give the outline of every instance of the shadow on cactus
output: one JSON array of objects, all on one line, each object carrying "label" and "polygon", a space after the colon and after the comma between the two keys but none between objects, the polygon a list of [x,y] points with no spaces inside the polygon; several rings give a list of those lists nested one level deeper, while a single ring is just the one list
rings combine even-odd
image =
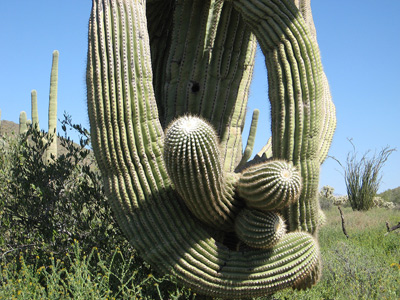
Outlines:
[{"label": "shadow on cactus", "polygon": [[[153,267],[173,275],[183,284],[201,294],[226,298],[246,298],[266,295],[285,288],[308,288],[317,282],[320,270],[320,256],[316,237],[319,224],[319,207],[317,195],[320,165],[325,159],[335,128],[335,111],[326,77],[322,69],[309,1],[274,0],[192,1],[168,1],[94,0],[90,19],[87,76],[88,106],[93,149],[103,177],[107,194],[120,225],[130,242]],[[253,116],[253,124],[246,152],[242,152],[242,133],[257,41],[264,53],[268,73],[272,126],[272,139],[265,153],[261,153],[248,163],[254,141],[257,113]]]}]

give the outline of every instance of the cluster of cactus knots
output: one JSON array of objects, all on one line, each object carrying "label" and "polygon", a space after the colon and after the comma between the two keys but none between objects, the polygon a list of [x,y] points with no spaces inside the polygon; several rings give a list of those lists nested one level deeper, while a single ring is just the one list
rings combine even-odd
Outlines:
[{"label": "cluster of cactus knots", "polygon": [[[225,298],[247,298],[266,295],[288,287],[301,289],[310,287],[319,280],[321,265],[317,236],[321,216],[317,197],[320,165],[326,157],[335,127],[335,110],[321,63],[309,0],[93,0],[89,29],[87,72],[87,99],[93,149],[104,180],[106,192],[119,224],[125,235],[147,262],[160,271],[175,276],[179,282],[200,294]],[[264,148],[250,161],[259,111],[254,113],[247,146],[243,152],[242,137],[249,91],[254,65],[257,42],[263,52],[268,73],[269,97],[271,108],[271,137]]]}]

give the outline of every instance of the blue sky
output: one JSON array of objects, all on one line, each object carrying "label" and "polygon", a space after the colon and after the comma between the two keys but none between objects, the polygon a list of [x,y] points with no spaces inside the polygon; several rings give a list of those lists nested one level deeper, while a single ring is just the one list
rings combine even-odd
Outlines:
[{"label": "blue sky", "polygon": [[[360,155],[369,150],[373,152],[387,145],[399,149],[390,156],[382,171],[383,176],[380,191],[400,186],[400,1],[394,0],[381,1],[373,0],[340,0],[332,1],[312,0],[312,8],[324,69],[328,77],[334,102],[336,106],[338,124],[329,154],[344,162],[347,154],[353,148],[346,138],[352,138]],[[72,117],[74,122],[88,127],[85,80],[87,41],[87,26],[92,2],[88,0],[44,0],[36,1],[22,0],[18,1],[4,1],[0,14],[0,39],[2,43],[0,50],[0,99],[1,119],[18,122],[20,111],[25,110],[30,118],[30,93],[32,89],[37,89],[40,127],[47,130],[48,100],[52,52],[56,49],[60,51],[59,66],[58,109],[59,119],[66,110]],[[262,55],[258,53],[249,104],[249,119],[253,108],[261,109],[255,152],[260,150],[270,136],[270,125],[267,77]],[[333,186],[337,194],[345,194],[345,184],[338,164],[331,159],[327,159],[321,170],[320,187],[327,185]],[[248,131],[248,123],[244,132]]]}]

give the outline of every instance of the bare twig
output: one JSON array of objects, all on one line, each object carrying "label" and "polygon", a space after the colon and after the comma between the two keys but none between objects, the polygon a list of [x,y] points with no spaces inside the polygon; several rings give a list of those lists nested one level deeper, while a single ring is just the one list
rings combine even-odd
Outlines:
[{"label": "bare twig", "polygon": [[10,253],[15,251],[19,251],[26,248],[38,246],[39,245],[35,243],[33,244],[21,245],[15,248],[13,248],[9,250],[2,253],[1,252],[0,261],[3,260],[6,255]]},{"label": "bare twig", "polygon": [[342,223],[342,228],[343,232],[347,238],[348,239],[349,237],[346,230],[345,226],[345,222],[344,218],[343,213],[340,206],[338,206],[338,208],[340,212]]},{"label": "bare twig", "polygon": [[392,231],[397,230],[395,229],[400,229],[400,222],[396,225],[390,228],[389,224],[390,223],[386,222],[387,233],[384,235],[386,235]]}]

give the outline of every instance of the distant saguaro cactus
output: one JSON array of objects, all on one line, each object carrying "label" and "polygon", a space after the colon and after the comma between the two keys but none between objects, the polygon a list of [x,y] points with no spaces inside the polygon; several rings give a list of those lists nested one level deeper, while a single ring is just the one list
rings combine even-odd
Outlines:
[{"label": "distant saguaro cactus", "polygon": [[58,67],[59,53],[56,49],[53,53],[53,57],[51,73],[50,82],[49,106],[48,121],[48,137],[51,142],[49,147],[46,152],[46,160],[51,161],[53,156],[55,159],[57,156],[57,129],[56,131],[57,125],[57,101],[58,79]]},{"label": "distant saguaro cactus", "polygon": [[[236,0],[230,1],[208,0],[93,0],[90,22],[87,73],[87,97],[93,149],[105,182],[105,188],[119,223],[126,236],[147,262],[162,272],[173,274],[183,284],[202,294],[226,298],[248,298],[270,294],[287,287],[304,288],[312,286],[318,279],[321,267],[319,249],[316,238],[319,225],[319,207],[317,195],[320,163],[325,159],[335,127],[335,111],[322,67],[308,0]],[[255,164],[247,163],[255,132],[257,112],[254,119],[246,153],[242,153],[242,133],[257,40],[265,56],[268,74],[272,124],[272,139]]]},{"label": "distant saguaro cactus", "polygon": [[32,90],[31,93],[31,111],[32,125],[34,129],[39,130],[40,130],[39,119],[38,113],[37,98],[37,92],[36,90]]},{"label": "distant saguaro cactus", "polygon": [[27,115],[25,111],[21,111],[20,113],[19,120],[19,134],[23,134],[27,132],[28,128],[27,125],[28,121],[27,119]]}]

